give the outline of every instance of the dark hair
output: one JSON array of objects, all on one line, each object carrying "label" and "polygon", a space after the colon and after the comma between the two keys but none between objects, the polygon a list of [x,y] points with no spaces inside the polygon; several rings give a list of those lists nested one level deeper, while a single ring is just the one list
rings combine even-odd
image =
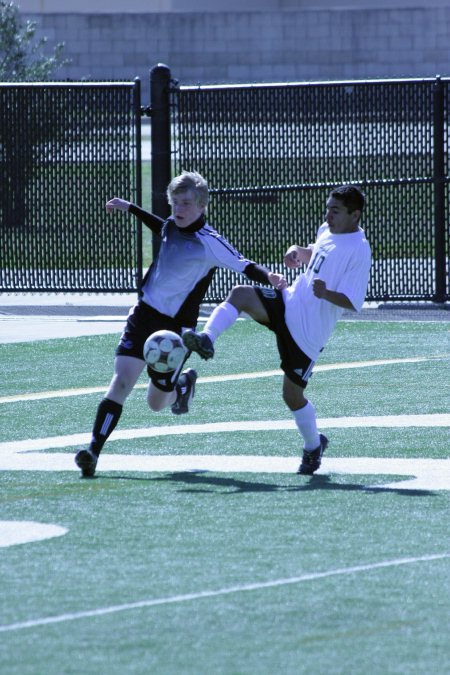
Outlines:
[{"label": "dark hair", "polygon": [[333,189],[330,194],[330,196],[343,202],[349,213],[353,212],[356,210],[363,211],[365,204],[365,196],[359,187],[352,185],[344,185]]}]

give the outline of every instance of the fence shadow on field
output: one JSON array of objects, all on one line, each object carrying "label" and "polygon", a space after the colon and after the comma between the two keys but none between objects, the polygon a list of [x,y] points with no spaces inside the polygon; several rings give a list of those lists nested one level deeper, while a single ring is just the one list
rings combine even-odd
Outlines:
[{"label": "fence shadow on field", "polygon": [[[166,474],[158,477],[126,476],[108,476],[108,479],[162,482],[172,482],[187,486],[181,491],[195,493],[235,494],[265,492],[297,492],[323,490],[344,491],[356,491],[376,494],[381,493],[392,493],[407,497],[428,496],[435,496],[434,492],[426,490],[386,488],[382,486],[372,487],[363,484],[349,483],[338,483],[333,481],[331,476],[322,474],[309,477],[299,477],[299,481],[308,481],[293,485],[245,480],[228,477],[218,476],[207,471],[181,471]],[[392,475],[388,479],[392,482]]]}]

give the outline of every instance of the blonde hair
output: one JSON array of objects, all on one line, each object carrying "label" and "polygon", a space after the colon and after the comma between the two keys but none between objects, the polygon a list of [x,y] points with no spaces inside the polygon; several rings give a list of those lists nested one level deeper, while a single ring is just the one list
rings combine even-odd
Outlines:
[{"label": "blonde hair", "polygon": [[172,179],[167,189],[167,196],[169,204],[172,205],[173,195],[190,190],[194,193],[197,203],[201,208],[206,208],[209,200],[209,191],[207,182],[200,174],[195,171],[191,172],[183,170],[181,174]]}]

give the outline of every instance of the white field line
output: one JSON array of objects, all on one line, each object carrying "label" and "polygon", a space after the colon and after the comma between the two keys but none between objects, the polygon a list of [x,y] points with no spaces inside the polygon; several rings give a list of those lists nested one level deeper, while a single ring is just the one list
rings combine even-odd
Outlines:
[{"label": "white field line", "polygon": [[[214,473],[287,474],[294,475],[300,460],[293,456],[217,455],[127,455],[102,453],[98,467],[100,472],[139,473]],[[450,459],[347,457],[334,458],[326,455],[320,468],[315,475],[351,475],[396,476],[396,480],[388,483],[377,483],[367,486],[361,486],[361,490],[377,488],[401,490],[423,490],[427,491],[450,490]],[[18,471],[79,472],[72,453],[25,453],[0,458],[0,471]],[[399,476],[405,477],[400,481]]]},{"label": "white field line", "polygon": [[39,618],[0,626],[0,633],[10,632],[94,617],[98,617],[126,611],[139,610],[145,608],[206,599],[220,596],[260,590],[297,584],[307,581],[314,581],[318,579],[355,574],[380,569],[445,559],[450,557],[450,553],[440,553],[429,555],[394,559],[320,572],[307,573],[294,577],[277,579],[249,584],[238,585],[214,590],[207,590],[165,597],[144,600],[77,612]]},{"label": "white field line", "polygon": [[52,524],[35,522],[36,521],[6,521],[0,520],[0,548],[26,543],[45,540],[56,537],[62,536],[68,532],[67,528]]},{"label": "white field line", "polygon": [[[202,472],[206,471],[232,473],[295,473],[299,460],[296,456],[212,455],[186,455],[176,449],[174,440],[173,451],[177,454],[165,455],[135,455],[102,453],[99,464],[100,471],[127,472]],[[379,487],[407,490],[450,490],[450,459],[347,457],[335,458],[327,454],[318,474],[371,475],[386,475],[405,476],[404,480],[397,480]],[[0,443],[0,471],[79,471],[74,462],[72,453],[46,453],[41,450],[60,448],[89,443],[90,434],[74,435]],[[148,437],[231,432],[258,431],[270,432],[290,429],[297,431],[292,420],[268,421],[234,422],[114,431],[108,442]],[[318,420],[321,428],[343,427],[425,427],[450,426],[450,415],[411,415],[407,416],[362,418],[334,418]]]},{"label": "white field line", "polygon": [[[115,430],[108,439],[108,443],[115,441],[177,435],[246,432],[289,430],[296,430],[295,420],[290,419],[284,420],[259,420],[177,425],[143,428]],[[321,429],[330,428],[353,428],[358,427],[393,428],[450,427],[450,414],[442,414],[379,416],[324,418],[318,419],[318,425]],[[49,449],[63,448],[86,444],[90,441],[91,433],[83,433],[16,441],[6,441],[0,443],[0,459],[19,453],[27,453]]]},{"label": "white field line", "polygon": [[[447,354],[433,356],[389,359],[349,362],[330,364],[316,365],[314,369],[314,373],[345,369],[355,369],[369,367],[400,364],[405,363],[417,363],[432,360],[449,358]],[[37,400],[103,393],[107,390],[107,385],[94,387],[76,388],[64,390],[58,390],[20,394],[0,397],[0,404]],[[197,381],[198,384],[207,384],[219,382],[234,381],[250,379],[264,378],[283,375],[280,369],[266,371],[201,377]],[[134,388],[147,388],[147,383],[139,383]]]}]

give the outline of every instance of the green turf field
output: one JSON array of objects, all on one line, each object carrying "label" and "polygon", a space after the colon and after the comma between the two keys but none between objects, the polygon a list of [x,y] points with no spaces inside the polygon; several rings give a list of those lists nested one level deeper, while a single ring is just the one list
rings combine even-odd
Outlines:
[{"label": "green turf field", "polygon": [[[450,589],[449,330],[444,323],[341,321],[323,354],[308,388],[322,430],[331,441],[320,472],[312,477],[296,476],[301,442],[281,399],[281,379],[273,335],[250,321],[240,321],[218,341],[215,359],[206,363],[193,356],[189,364],[200,371],[192,413],[179,418],[169,412],[151,413],[145,406],[144,377],[129,399],[116,432],[104,448],[94,480],[80,480],[72,460],[76,437],[88,438],[101,393],[109,382],[117,335],[1,345],[0,426],[1,507],[0,528],[0,672],[5,675],[122,674],[182,675],[423,674],[443,675],[450,672]],[[60,528],[40,540],[7,545],[5,530],[18,539],[26,521],[37,540],[43,524]],[[150,464],[157,456],[161,464],[157,470]],[[230,459],[225,468],[214,462]]]}]

